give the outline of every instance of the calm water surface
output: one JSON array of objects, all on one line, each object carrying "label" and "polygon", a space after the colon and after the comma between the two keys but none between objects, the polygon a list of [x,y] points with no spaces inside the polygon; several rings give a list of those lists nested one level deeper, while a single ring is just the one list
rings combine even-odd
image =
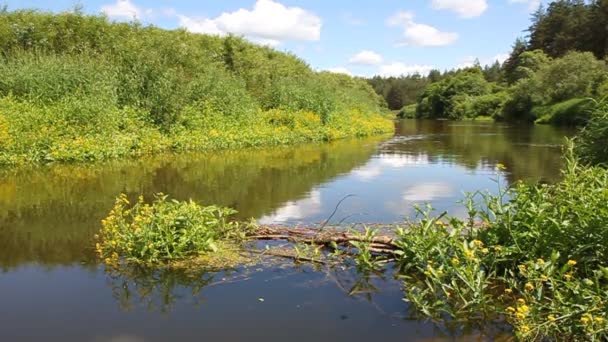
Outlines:
[{"label": "calm water surface", "polygon": [[[179,199],[191,198],[204,204],[218,204],[237,208],[241,218],[253,217],[264,223],[310,224],[326,220],[342,197],[350,195],[339,207],[331,222],[363,222],[374,223],[399,222],[412,214],[414,204],[430,203],[438,210],[447,210],[454,215],[464,215],[464,209],[458,203],[464,192],[482,190],[496,192],[500,184],[505,185],[517,180],[551,182],[559,178],[560,145],[571,132],[548,127],[517,127],[491,123],[427,121],[398,121],[395,137],[379,138],[284,148],[151,157],[135,161],[122,161],[89,166],[54,166],[0,172],[0,341],[85,341],[244,340],[259,341],[282,340],[302,341],[319,340],[430,340],[468,336],[468,331],[454,330],[413,319],[407,304],[403,302],[399,283],[388,274],[383,277],[364,277],[348,270],[316,270],[307,266],[263,265],[215,274],[108,274],[95,261],[91,239],[119,193],[124,192],[133,197],[163,192]],[[497,162],[507,166],[506,174],[497,175],[495,169]]]}]

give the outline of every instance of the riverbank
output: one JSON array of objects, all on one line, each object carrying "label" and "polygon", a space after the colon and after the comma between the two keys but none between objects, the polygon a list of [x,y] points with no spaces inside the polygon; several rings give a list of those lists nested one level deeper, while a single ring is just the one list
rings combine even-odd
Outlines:
[{"label": "riverbank", "polygon": [[[0,100],[0,166],[15,166],[25,164],[34,164],[100,161],[170,152],[203,151],[292,145],[313,142],[328,142],[351,137],[364,137],[392,133],[394,129],[393,121],[380,115],[367,114],[354,110],[332,118],[325,124],[321,123],[320,115],[311,112],[291,112],[283,110],[260,112],[249,120],[235,122],[220,118],[201,127],[179,127],[166,132],[140,119],[137,112],[130,110],[111,110],[104,115],[100,112],[88,121],[76,124],[65,118],[65,108],[49,107],[36,107],[4,98]],[[102,122],[107,120],[115,121],[110,124]]]},{"label": "riverbank", "polygon": [[319,141],[331,141],[348,137],[360,137],[393,132],[393,123],[383,114],[388,112],[380,98],[365,81],[345,75],[314,71],[303,61],[295,56],[233,36],[219,37],[132,23],[110,22],[107,17],[86,15],[76,11],[57,14],[37,11],[0,11],[0,165],[36,164],[56,162],[86,162],[174,151],[198,151],[235,148],[286,145]]}]

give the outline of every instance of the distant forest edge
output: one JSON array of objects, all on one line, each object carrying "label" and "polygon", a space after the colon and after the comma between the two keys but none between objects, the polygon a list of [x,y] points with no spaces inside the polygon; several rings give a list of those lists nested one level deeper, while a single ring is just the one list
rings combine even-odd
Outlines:
[{"label": "distant forest edge", "polygon": [[316,72],[296,56],[253,44],[235,36],[221,37],[189,33],[184,30],[166,30],[137,23],[115,23],[102,16],[83,15],[78,10],[56,14],[31,10],[8,11],[0,8],[0,165],[101,160],[168,151],[203,150],[291,144],[313,141],[329,141],[347,137],[364,136],[392,132],[394,128],[383,100],[365,80],[327,72]]},{"label": "distant forest edge", "polygon": [[561,0],[550,3],[546,8],[542,6],[533,14],[527,37],[518,39],[515,43],[508,59],[502,64],[498,62],[481,67],[478,63],[472,67],[444,72],[433,70],[427,75],[415,75],[385,78],[375,77],[367,80],[378,93],[382,95],[390,109],[399,111],[399,117],[422,118],[473,119],[480,117],[490,117],[496,120],[517,121],[571,125],[582,125],[588,120],[594,106],[608,94],[608,68],[606,62],[608,51],[608,1]]}]

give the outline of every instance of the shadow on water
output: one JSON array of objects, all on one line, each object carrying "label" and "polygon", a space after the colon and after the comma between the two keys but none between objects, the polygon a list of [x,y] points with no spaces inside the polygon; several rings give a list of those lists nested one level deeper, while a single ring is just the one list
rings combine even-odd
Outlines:
[{"label": "shadow on water", "polygon": [[384,274],[358,274],[350,268],[332,270],[287,264],[262,265],[221,272],[130,271],[110,274],[95,262],[92,237],[121,191],[132,197],[164,192],[178,199],[193,199],[202,203],[236,207],[241,218],[255,217],[266,223],[315,223],[327,218],[344,195],[355,194],[342,203],[335,216],[336,222],[396,222],[408,215],[413,205],[428,202],[438,209],[458,215],[456,202],[462,198],[462,192],[496,188],[494,166],[500,162],[508,168],[500,184],[506,185],[517,180],[553,182],[559,178],[560,146],[572,131],[540,126],[520,127],[490,123],[406,120],[396,123],[396,135],[390,139],[371,139],[268,149],[157,156],[92,165],[61,165],[0,171],[0,282],[1,320],[0,340],[119,341],[210,340],[348,340],[401,339],[423,341],[479,338],[483,340],[508,339],[499,326],[451,326],[417,319],[402,300],[401,282],[389,271]]}]

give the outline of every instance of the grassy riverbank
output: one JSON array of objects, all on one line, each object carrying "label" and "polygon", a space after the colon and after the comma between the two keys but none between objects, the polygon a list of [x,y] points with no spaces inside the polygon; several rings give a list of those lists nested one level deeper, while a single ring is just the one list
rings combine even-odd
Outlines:
[{"label": "grassy riverbank", "polygon": [[312,141],[329,141],[352,136],[364,136],[392,132],[393,124],[383,114],[383,102],[363,80],[326,72],[316,72],[295,56],[252,44],[238,37],[219,37],[189,33],[183,30],[167,30],[135,23],[111,23],[104,17],[70,13],[55,14],[31,11],[0,12],[0,141],[0,165],[30,163],[90,161],[171,151],[203,150],[293,144]]}]

